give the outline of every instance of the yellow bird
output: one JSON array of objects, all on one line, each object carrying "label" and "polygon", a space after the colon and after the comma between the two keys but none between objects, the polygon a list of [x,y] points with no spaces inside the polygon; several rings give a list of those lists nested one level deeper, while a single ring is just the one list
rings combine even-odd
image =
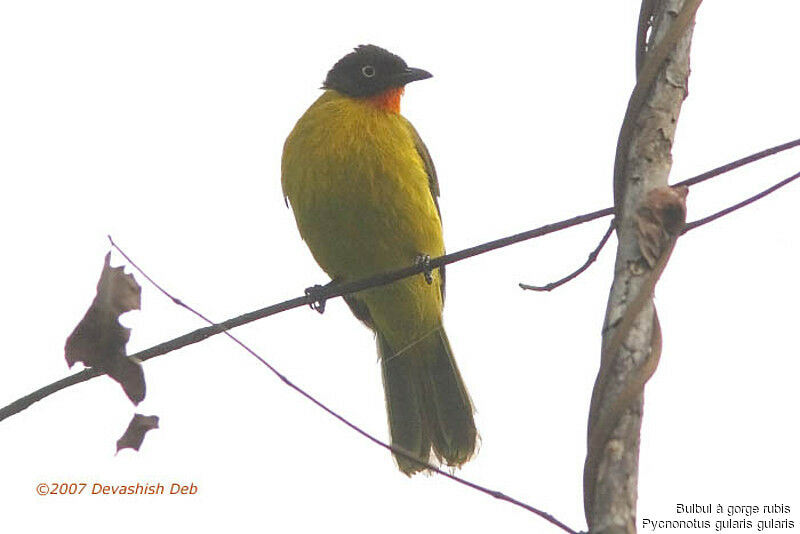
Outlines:
[{"label": "yellow bird", "polygon": [[[411,68],[399,57],[374,45],[361,45],[337,62],[325,77],[322,94],[301,117],[286,140],[282,160],[282,187],[296,218],[298,229],[317,262],[336,284],[415,264],[423,258],[443,255],[444,247],[438,202],[439,188],[435,169],[427,149],[412,124],[400,114],[400,99],[407,83],[432,77],[426,70]],[[375,332],[382,371],[392,446],[424,462],[434,458],[450,466],[460,466],[474,455],[477,437],[471,400],[460,375],[442,321],[445,279],[443,268],[432,273],[432,283],[419,275],[344,297],[355,316]],[[408,476],[424,469],[423,465],[395,453],[398,468]]]}]

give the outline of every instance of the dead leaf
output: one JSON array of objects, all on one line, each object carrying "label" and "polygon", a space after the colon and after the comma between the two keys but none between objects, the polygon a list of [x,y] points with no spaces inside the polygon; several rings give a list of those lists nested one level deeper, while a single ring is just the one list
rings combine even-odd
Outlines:
[{"label": "dead leaf", "polygon": [[117,442],[117,452],[125,448],[130,448],[138,451],[142,443],[147,432],[150,430],[159,428],[158,424],[159,420],[159,416],[145,416],[138,413],[134,415],[122,437]]},{"label": "dead leaf", "polygon": [[141,299],[141,288],[132,275],[124,273],[124,267],[110,267],[110,251],[105,257],[104,267],[97,288],[97,293],[88,311],[67,339],[65,347],[65,357],[70,368],[78,361],[87,366],[100,368],[119,383],[133,403],[137,404],[144,399],[146,390],[143,372],[140,364],[137,360],[127,357],[126,345],[130,337],[130,329],[123,327],[118,321],[120,314],[136,309],[140,309]]},{"label": "dead leaf", "polygon": [[657,188],[649,191],[643,204],[639,208],[635,217],[638,233],[638,242],[641,253],[650,268],[654,268],[657,262],[672,240],[678,237],[685,223],[686,215],[686,200],[688,193],[688,186]]},{"label": "dead leaf", "polygon": [[139,360],[129,357],[124,356],[112,359],[111,364],[106,370],[108,375],[120,384],[131,401],[136,405],[144,399],[146,394],[146,385],[142,366]]}]

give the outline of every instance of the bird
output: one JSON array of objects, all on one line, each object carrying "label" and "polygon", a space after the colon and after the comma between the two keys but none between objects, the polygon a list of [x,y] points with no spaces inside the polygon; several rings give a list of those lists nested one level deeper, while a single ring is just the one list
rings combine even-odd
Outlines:
[{"label": "bird", "polygon": [[[281,164],[281,179],[284,198],[292,209],[300,235],[321,268],[329,275],[334,285],[427,261],[444,253],[438,179],[432,158],[414,126],[400,114],[400,100],[408,83],[433,77],[423,69],[409,67],[401,57],[372,44],[359,46],[332,65],[322,85],[323,93],[302,115],[285,141]],[[473,403],[461,377],[442,320],[445,291],[445,269],[440,268],[343,297],[353,314],[376,334],[393,455],[399,471],[410,476],[435,464],[458,468],[473,457],[479,437],[475,426]]]}]

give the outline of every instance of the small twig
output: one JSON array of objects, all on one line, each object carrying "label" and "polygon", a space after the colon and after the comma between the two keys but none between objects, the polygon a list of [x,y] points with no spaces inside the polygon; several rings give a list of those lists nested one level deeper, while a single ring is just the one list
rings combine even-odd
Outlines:
[{"label": "small twig", "polygon": [[[767,157],[795,147],[800,146],[800,138],[795,140],[760,151],[677,183],[671,187],[686,186],[693,186],[725,173]],[[684,233],[741,208],[769,194],[794,180],[798,176],[795,175],[740,203],[705,218],[687,224],[683,229]],[[610,229],[597,248],[590,254],[587,262],[576,271],[562,279],[543,286],[533,286],[521,283],[519,284],[522,289],[538,291],[550,291],[572,280],[589,268],[610,236]]]},{"label": "small twig", "polygon": [[673,185],[673,187],[685,185],[690,187],[725,173],[767,157],[795,147],[800,146],[800,138],[795,140],[772,147],[739,159],[680,182]]},{"label": "small twig", "polygon": [[[690,187],[754,162],[789,149],[800,146],[800,138],[799,138],[758,152],[728,163],[677,183],[671,187],[686,186]],[[538,291],[550,291],[574,279],[590,267],[610,236],[610,229],[594,252],[589,254],[589,260],[576,271],[558,281],[550,283],[544,286],[533,286],[521,283],[519,284],[522,289]],[[693,229],[754,201],[762,197],[756,196],[757,198],[749,199],[740,205],[730,207],[724,212],[687,224],[682,232],[685,233]],[[789,179],[785,182],[772,186],[776,189],[781,187],[793,179]],[[772,193],[772,188],[761,196]]]},{"label": "small twig", "polygon": [[[447,472],[427,462],[422,461],[401,449],[389,445],[350,421],[323,403],[299,386],[290,380],[252,349],[228,331],[223,333],[270,370],[274,374],[286,385],[344,424],[351,429],[372,442],[395,454],[422,465],[427,469],[473,489],[520,507],[541,517],[570,534],[579,534],[547,513],[496,490],[492,490]],[[174,302],[208,323],[213,327],[219,326],[198,311],[175,297],[157,283],[140,267],[108,236],[112,246],[145,278],[162,293]]]},{"label": "small twig", "polygon": [[537,291],[550,291],[572,280],[577,277],[590,267],[597,259],[601,251],[609,239],[614,229],[614,220],[612,219],[607,230],[597,246],[589,255],[587,261],[573,272],[559,280],[549,283],[544,286],[536,286],[520,283],[519,286],[523,289]]},{"label": "small twig", "polygon": [[800,171],[776,184],[747,199],[704,218],[688,223],[684,228],[682,233],[686,233],[726,215],[752,203],[772,193],[800,177]]}]

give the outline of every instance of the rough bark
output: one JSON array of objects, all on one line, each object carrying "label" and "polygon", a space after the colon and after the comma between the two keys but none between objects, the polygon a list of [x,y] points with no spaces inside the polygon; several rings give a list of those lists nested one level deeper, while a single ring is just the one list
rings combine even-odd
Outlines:
[{"label": "rough bark", "polygon": [[[660,351],[660,331],[652,297],[653,288],[674,244],[674,238],[656,266],[642,256],[637,225],[637,214],[649,191],[666,187],[671,164],[671,149],[682,103],[688,93],[689,55],[694,15],[700,0],[644,0],[642,8],[652,14],[652,28],[646,54],[640,49],[637,54],[638,81],[631,98],[619,139],[614,180],[616,223],[618,242],[614,281],[611,288],[604,325],[601,364],[593,393],[590,411],[587,455],[584,478],[585,513],[591,533],[636,533],[636,508],[638,477],[639,440],[642,417],[644,384],[655,369]],[[647,21],[650,16],[642,16],[639,21]]]}]

